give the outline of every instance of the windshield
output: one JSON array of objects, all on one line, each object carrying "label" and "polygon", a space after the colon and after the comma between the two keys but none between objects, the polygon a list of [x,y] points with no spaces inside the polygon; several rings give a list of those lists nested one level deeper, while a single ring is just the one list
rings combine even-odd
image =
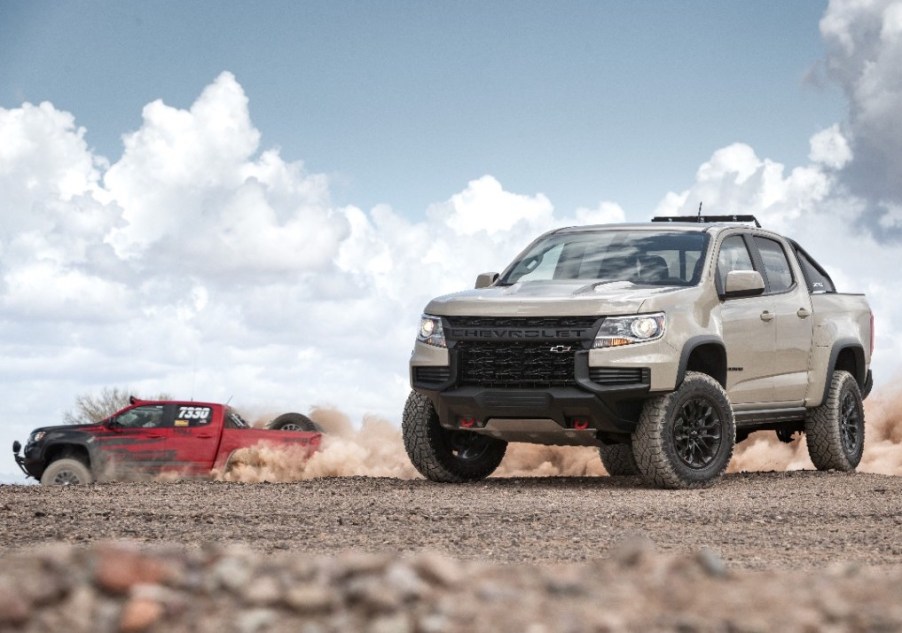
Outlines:
[{"label": "windshield", "polygon": [[698,283],[708,239],[705,232],[656,232],[644,230],[613,229],[551,234],[532,245],[522,257],[515,261],[501,279],[498,285],[508,285],[520,282],[555,280],[627,281],[637,284],[690,286]]}]

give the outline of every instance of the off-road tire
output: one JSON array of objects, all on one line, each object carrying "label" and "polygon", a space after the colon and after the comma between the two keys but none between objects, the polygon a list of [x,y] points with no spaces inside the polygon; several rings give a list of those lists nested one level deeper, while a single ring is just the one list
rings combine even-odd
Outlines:
[{"label": "off-road tire", "polygon": [[639,475],[640,472],[636,463],[631,444],[627,443],[604,445],[599,446],[599,454],[603,465],[605,469],[610,476],[632,476]]},{"label": "off-road tire", "polygon": [[833,372],[826,399],[820,406],[810,409],[806,417],[805,428],[806,441],[810,458],[818,470],[853,471],[861,461],[864,446],[865,422],[861,393],[857,382],[851,374],[845,371],[838,370]]},{"label": "off-road tire", "polygon": [[78,459],[72,458],[63,458],[51,462],[45,469],[41,478],[41,484],[46,486],[59,485],[75,485],[88,484],[92,483],[94,479],[90,470],[83,462]]},{"label": "off-road tire", "polygon": [[301,431],[307,431],[322,432],[321,427],[308,417],[302,414],[292,412],[282,414],[277,417],[268,423],[266,428],[272,430]]},{"label": "off-road tire", "polygon": [[650,399],[644,404],[637,427],[632,437],[633,451],[639,472],[647,482],[659,487],[673,489],[702,487],[710,484],[723,474],[732,456],[736,435],[735,418],[728,398],[722,386],[710,376],[696,372],[687,372],[683,381],[675,391]]},{"label": "off-road tire", "polygon": [[507,446],[507,442],[473,432],[448,430],[441,426],[438,416],[430,400],[426,396],[412,391],[406,402],[402,420],[402,433],[406,451],[414,467],[429,480],[437,482],[460,483],[482,480],[494,472],[502,460]]}]

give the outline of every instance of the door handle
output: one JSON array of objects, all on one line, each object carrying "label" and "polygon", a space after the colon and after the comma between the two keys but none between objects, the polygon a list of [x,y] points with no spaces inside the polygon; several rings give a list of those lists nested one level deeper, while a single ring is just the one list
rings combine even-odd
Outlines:
[{"label": "door handle", "polygon": [[766,310],[765,311],[761,313],[760,317],[762,321],[768,322],[774,319],[774,315],[770,312]]},{"label": "door handle", "polygon": [[213,435],[209,434],[198,434],[196,437],[203,439],[209,439],[213,437]]},{"label": "door handle", "polygon": [[796,314],[800,318],[807,318],[812,313],[804,307],[800,307]]}]

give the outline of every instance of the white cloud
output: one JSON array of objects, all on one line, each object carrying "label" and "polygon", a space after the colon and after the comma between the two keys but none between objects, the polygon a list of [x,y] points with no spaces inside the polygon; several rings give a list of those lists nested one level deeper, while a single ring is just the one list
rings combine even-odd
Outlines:
[{"label": "white cloud", "polygon": [[834,170],[843,168],[852,159],[852,152],[847,141],[840,131],[838,123],[811,136],[809,159],[813,162]]},{"label": "white cloud", "polygon": [[740,142],[715,151],[711,158],[698,169],[695,183],[688,189],[681,192],[671,192],[664,196],[656,209],[655,215],[688,215],[697,212],[699,202],[703,203],[703,212],[709,214],[753,214],[776,230],[786,230],[795,221],[814,212],[830,191],[831,177],[816,165],[798,167],[785,174],[785,166],[772,160],[759,158],[751,147]]},{"label": "white cloud", "polygon": [[602,201],[597,208],[593,209],[581,207],[576,210],[574,225],[586,225],[616,223],[626,221],[626,215],[624,210],[618,204],[608,201]]},{"label": "white cloud", "polygon": [[553,209],[550,201],[542,193],[532,197],[515,194],[505,191],[497,180],[491,176],[486,175],[469,183],[465,190],[452,196],[448,202],[432,206],[428,213],[432,219],[445,223],[458,234],[468,236],[484,231],[490,235],[509,231],[521,223],[533,226],[546,226],[551,220]]},{"label": "white cloud", "polygon": [[902,92],[902,0],[839,1],[833,0],[821,21],[820,28],[828,52],[826,66],[829,75],[841,88],[847,97],[849,110],[843,133],[855,158],[846,163],[840,175],[842,184],[868,203],[865,223],[881,241],[902,239],[902,229],[892,222],[890,230],[879,222],[890,206],[902,203]]}]

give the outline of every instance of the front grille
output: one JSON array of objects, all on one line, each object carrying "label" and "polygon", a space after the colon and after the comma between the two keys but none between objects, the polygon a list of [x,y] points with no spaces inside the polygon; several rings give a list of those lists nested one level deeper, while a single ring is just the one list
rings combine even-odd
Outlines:
[{"label": "front grille", "polygon": [[458,383],[462,386],[477,386],[527,389],[574,385],[574,365],[576,351],[586,348],[594,337],[600,317],[596,316],[536,317],[482,317],[455,316],[447,318],[446,337],[458,356]]},{"label": "front grille", "polygon": [[568,346],[560,345],[558,349],[570,347],[566,352],[551,352],[552,345],[545,343],[460,341],[457,346],[459,365],[459,384],[466,386],[529,388],[539,388],[571,385],[574,381],[574,357],[579,345]]},{"label": "front grille", "polygon": [[589,376],[591,381],[598,384],[612,386],[630,384],[648,384],[650,376],[648,368],[623,368],[601,367],[589,367]]},{"label": "front grille", "polygon": [[430,384],[439,385],[450,381],[450,367],[446,366],[418,366],[414,368],[414,381],[418,384]]}]

